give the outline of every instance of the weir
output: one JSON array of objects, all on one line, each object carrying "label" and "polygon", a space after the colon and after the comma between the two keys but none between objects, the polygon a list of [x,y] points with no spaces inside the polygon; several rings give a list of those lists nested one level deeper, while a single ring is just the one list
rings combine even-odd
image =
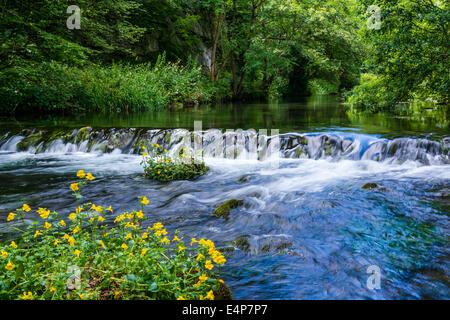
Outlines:
[{"label": "weir", "polygon": [[158,143],[168,150],[170,155],[178,155],[185,147],[194,152],[196,146],[194,141],[201,141],[199,145],[205,158],[221,158],[247,160],[266,160],[274,156],[281,158],[298,159],[364,160],[383,161],[417,161],[425,165],[436,164],[449,164],[450,137],[433,140],[421,138],[405,137],[391,139],[381,138],[371,135],[343,132],[303,133],[292,132],[272,136],[268,135],[266,130],[257,131],[253,130],[225,130],[213,129],[202,131],[190,131],[183,129],[109,128],[98,128],[84,127],[79,129],[25,129],[16,132],[12,131],[4,133],[0,139],[0,151],[6,152],[53,153],[74,153],[72,152],[139,154],[141,145],[148,146]]}]

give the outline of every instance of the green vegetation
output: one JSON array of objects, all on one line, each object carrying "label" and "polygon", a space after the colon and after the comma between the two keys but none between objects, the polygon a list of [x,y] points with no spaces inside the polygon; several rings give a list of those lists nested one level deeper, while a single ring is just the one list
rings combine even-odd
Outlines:
[{"label": "green vegetation", "polygon": [[403,103],[422,101],[429,105],[434,104],[449,105],[449,75],[448,63],[450,59],[448,47],[449,43],[449,31],[450,15],[447,2],[438,0],[418,1],[403,0],[399,1],[380,0],[374,1],[365,0],[360,2],[365,6],[378,5],[381,9],[381,28],[378,30],[363,28],[361,37],[368,43],[367,58],[363,63],[367,73],[362,74],[360,85],[355,87],[351,93],[348,102],[356,108],[373,112],[386,111]]},{"label": "green vegetation", "polygon": [[208,169],[203,161],[196,159],[192,153],[190,153],[185,149],[181,151],[179,156],[174,158],[167,155],[167,150],[158,144],[154,145],[152,144],[150,148],[146,152],[146,147],[142,145],[142,153],[143,159],[141,163],[144,168],[144,172],[146,177],[160,181],[187,180],[199,175],[207,173]]},{"label": "green vegetation", "polygon": [[[365,0],[292,1],[288,0],[104,0],[81,0],[76,3],[81,8],[81,29],[70,30],[66,27],[68,0],[18,1],[6,0],[0,12],[0,57],[0,113],[12,114],[27,113],[81,113],[89,111],[103,111],[107,113],[140,110],[157,110],[163,108],[229,99],[238,100],[254,98],[277,99],[284,96],[335,94],[348,91],[348,102],[354,110],[374,112],[387,111],[401,103],[424,101],[428,104],[448,105],[449,83],[448,61],[449,25],[450,16],[447,4],[440,0],[415,1]],[[366,9],[372,5],[380,6],[381,13],[381,29],[369,29],[366,23],[370,15]]]},{"label": "green vegetation", "polygon": [[40,207],[35,214],[27,204],[8,215],[7,221],[12,224],[16,223],[14,237],[0,244],[0,299],[180,299],[199,299],[232,298],[228,288],[215,271],[227,261],[210,240],[192,238],[187,246],[178,232],[170,236],[160,221],[147,228],[143,227],[147,219],[143,211],[149,200],[145,197],[139,197],[141,209],[116,215],[113,223],[111,217],[113,208],[90,203],[78,204],[82,198],[81,189],[87,181],[95,179],[92,174],[79,170],[77,176],[82,180],[69,185],[77,201],[75,210],[65,219],[57,213]]}]

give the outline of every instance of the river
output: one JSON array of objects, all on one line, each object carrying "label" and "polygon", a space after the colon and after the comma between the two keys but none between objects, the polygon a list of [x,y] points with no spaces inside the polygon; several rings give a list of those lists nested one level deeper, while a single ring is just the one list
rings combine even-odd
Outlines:
[{"label": "river", "polygon": [[[33,208],[47,207],[67,215],[75,208],[68,185],[76,180],[75,172],[80,169],[92,172],[97,178],[85,188],[86,200],[105,206],[111,205],[116,213],[137,208],[137,196],[147,196],[151,201],[145,210],[149,224],[160,220],[170,231],[179,230],[186,239],[203,237],[213,240],[227,258],[222,277],[230,287],[235,299],[450,299],[448,245],[450,201],[450,134],[447,112],[438,119],[423,114],[409,117],[378,116],[353,116],[333,97],[321,97],[298,102],[229,104],[168,111],[114,115],[93,114],[76,117],[29,117],[0,119],[0,233],[4,235],[10,231],[5,223],[7,214],[25,202]],[[174,155],[179,149],[181,136],[192,130],[194,121],[202,121],[205,152],[205,161],[210,170],[206,175],[191,181],[155,182],[144,178],[138,151],[138,144],[161,143]],[[279,129],[280,157],[275,167],[271,161],[260,161],[260,154],[249,158],[248,143],[251,129]],[[233,159],[215,156],[213,148],[208,149],[211,129],[239,129],[243,129],[244,139],[232,140],[242,151]],[[243,199],[244,205],[233,210],[228,218],[218,218],[212,214],[217,205],[229,199]],[[380,289],[369,289],[367,267],[377,265],[381,274]],[[367,183],[377,184],[373,189],[361,188]]]}]

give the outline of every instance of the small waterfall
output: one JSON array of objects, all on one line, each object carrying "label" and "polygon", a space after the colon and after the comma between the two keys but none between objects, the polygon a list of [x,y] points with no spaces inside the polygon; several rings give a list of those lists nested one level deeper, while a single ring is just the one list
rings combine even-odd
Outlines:
[{"label": "small waterfall", "polygon": [[267,157],[270,149],[276,145],[280,158],[301,159],[331,159],[337,161],[341,159],[354,160],[395,161],[416,161],[426,164],[449,164],[450,136],[436,141],[427,139],[411,138],[397,138],[390,140],[369,135],[353,133],[286,133],[271,137],[253,130],[222,131],[217,129],[212,129],[201,132],[193,132],[183,129],[109,128],[98,128],[84,127],[76,130],[63,130],[59,129],[51,130],[26,129],[16,132],[8,132],[0,138],[0,152],[61,153],[73,153],[77,152],[94,153],[115,153],[138,154],[142,145],[158,144],[164,146],[171,155],[179,154],[183,148],[189,148],[192,152],[195,141],[202,141],[201,146],[204,156],[220,158],[261,160]]}]

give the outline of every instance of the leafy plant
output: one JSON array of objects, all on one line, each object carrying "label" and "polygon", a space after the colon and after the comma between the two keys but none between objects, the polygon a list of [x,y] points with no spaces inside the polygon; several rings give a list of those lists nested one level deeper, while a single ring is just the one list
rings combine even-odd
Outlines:
[{"label": "leafy plant", "polygon": [[217,268],[220,275],[220,267],[226,260],[211,240],[191,238],[190,244],[185,244],[177,230],[171,237],[162,224],[157,222],[147,228],[143,226],[147,219],[144,213],[145,207],[150,201],[145,197],[140,197],[140,209],[114,216],[112,206],[106,207],[90,203],[78,204],[82,199],[81,190],[88,181],[96,178],[80,169],[77,175],[82,181],[72,183],[70,187],[76,200],[76,208],[66,219],[54,211],[41,207],[35,212],[26,204],[8,215],[7,222],[15,225],[17,233],[13,238],[3,242],[0,247],[0,299],[209,299],[213,299],[227,287],[212,268]]},{"label": "leafy plant", "polygon": [[184,180],[190,179],[196,176],[205,174],[208,170],[204,162],[196,159],[192,153],[186,154],[188,149],[183,149],[179,155],[174,158],[167,155],[168,151],[158,144],[152,144],[148,152],[145,146],[142,146],[142,153],[143,159],[140,164],[143,165],[145,174],[146,177],[161,181]]}]

